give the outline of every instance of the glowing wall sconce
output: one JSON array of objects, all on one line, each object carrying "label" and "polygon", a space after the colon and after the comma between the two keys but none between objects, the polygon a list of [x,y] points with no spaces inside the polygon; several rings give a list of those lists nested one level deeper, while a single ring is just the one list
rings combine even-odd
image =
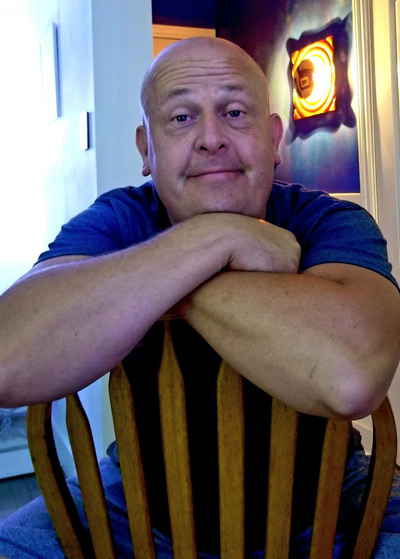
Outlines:
[{"label": "glowing wall sconce", "polygon": [[288,75],[291,103],[291,117],[292,141],[298,136],[306,137],[320,127],[338,129],[341,124],[351,127],[355,126],[356,122],[354,113],[351,107],[351,94],[348,78],[349,33],[351,33],[351,21],[347,18],[343,20],[336,19],[324,28],[314,32],[310,31],[304,32],[298,40],[288,39],[287,48],[290,60],[288,70]]},{"label": "glowing wall sconce", "polygon": [[306,47],[292,53],[293,102],[294,110],[293,116],[295,120],[309,117],[314,115],[323,114],[336,109],[335,72],[335,68],[333,60],[334,48],[332,35],[322,40],[312,43]]}]

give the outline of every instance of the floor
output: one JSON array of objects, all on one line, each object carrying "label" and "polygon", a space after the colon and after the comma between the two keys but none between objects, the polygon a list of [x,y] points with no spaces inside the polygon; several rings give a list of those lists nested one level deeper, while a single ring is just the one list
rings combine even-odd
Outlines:
[{"label": "floor", "polygon": [[40,495],[40,491],[35,477],[32,473],[31,475],[22,476],[0,480],[0,522],[13,512]]}]

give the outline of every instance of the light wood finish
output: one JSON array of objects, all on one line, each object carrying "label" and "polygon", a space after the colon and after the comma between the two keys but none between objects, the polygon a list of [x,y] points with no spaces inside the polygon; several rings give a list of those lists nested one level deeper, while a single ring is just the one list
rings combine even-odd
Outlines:
[{"label": "light wood finish", "polygon": [[193,504],[186,416],[186,408],[183,377],[173,347],[169,323],[165,320],[164,343],[163,355],[159,375],[159,387],[160,409],[167,488],[172,538],[175,559],[197,559],[193,513]]},{"label": "light wood finish", "polygon": [[394,475],[394,467],[397,451],[397,434],[393,412],[388,399],[385,399],[379,408],[372,415],[374,430],[373,450],[369,478],[369,488],[366,499],[364,515],[362,519],[352,559],[363,559],[371,555],[376,539],[376,535],[382,522],[386,508],[386,504],[390,494]]},{"label": "light wood finish", "polygon": [[297,435],[298,413],[274,398],[272,405],[271,416],[270,455],[268,489],[267,529],[266,530],[266,559],[284,559],[289,557],[289,551],[291,520],[293,486],[294,480]]},{"label": "light wood finish", "polygon": [[188,38],[202,36],[215,37],[216,33],[215,29],[205,28],[200,28],[180,26],[153,24],[152,28],[153,36],[153,56],[155,57],[166,47],[180,40]]},{"label": "light wood finish", "polygon": [[[162,317],[165,329],[163,352],[159,374],[160,413],[174,559],[195,559],[197,555],[194,519],[184,381],[174,349],[169,322],[173,316]],[[243,559],[244,553],[245,485],[243,380],[235,371],[223,361],[217,379],[217,422],[218,440],[221,559]],[[135,416],[134,399],[127,374],[120,363],[110,374],[110,395],[131,533],[136,559],[155,559],[155,555],[140,446]],[[84,533],[58,463],[51,428],[51,404],[36,404],[29,407],[27,419],[29,445],[38,482],[68,559],[88,559],[94,555]],[[297,438],[298,413],[273,398],[271,417],[270,454],[269,479],[266,542],[266,559],[287,559],[289,554],[290,527]],[[396,431],[390,405],[387,398],[373,415],[374,447],[370,470],[369,491],[360,514],[360,529],[352,559],[367,559],[371,556],[386,506],[394,473],[396,452]],[[310,559],[331,558],[349,437],[350,421],[331,419],[327,423],[321,461],[321,468]],[[92,537],[96,541],[100,530],[103,543],[94,545],[97,557],[112,557],[112,543],[90,435],[90,427],[76,395],[68,397],[68,420],[75,456]],[[83,489],[86,482],[92,487]],[[94,490],[100,495],[94,498]],[[260,439],[259,444],[267,444]]]},{"label": "light wood finish", "polygon": [[216,33],[215,29],[209,28],[205,28],[182,26],[178,26],[158,24],[153,24],[152,27],[153,37],[160,38],[179,40],[192,37],[202,36],[215,37]]},{"label": "light wood finish", "polygon": [[112,411],[116,437],[118,444],[118,452],[121,469],[121,473],[127,508],[131,536],[136,559],[156,559],[155,551],[151,527],[143,467],[135,416],[134,403],[129,381],[121,364],[114,368],[110,376],[109,387]]},{"label": "light wood finish", "polygon": [[244,480],[244,408],[242,379],[239,374],[223,361],[217,378],[217,408],[219,479],[220,507],[221,559],[244,559],[245,543],[244,533],[245,511],[244,500],[245,496],[243,478]]},{"label": "light wood finish", "polygon": [[115,559],[115,555],[112,535],[101,478],[92,435],[88,419],[77,394],[73,394],[67,397],[67,427],[75,464],[80,485],[86,514],[91,535],[96,559]]},{"label": "light wood finish", "polygon": [[58,458],[55,446],[51,424],[51,402],[29,406],[27,413],[27,436],[33,465],[38,483],[67,559],[86,559],[89,555],[89,544],[83,530],[74,504],[64,479],[63,473]]},{"label": "light wood finish", "polygon": [[314,522],[310,554],[310,559],[318,559],[332,556],[333,551],[343,478],[345,467],[350,431],[350,422],[342,420],[331,419],[327,423],[323,448]]}]

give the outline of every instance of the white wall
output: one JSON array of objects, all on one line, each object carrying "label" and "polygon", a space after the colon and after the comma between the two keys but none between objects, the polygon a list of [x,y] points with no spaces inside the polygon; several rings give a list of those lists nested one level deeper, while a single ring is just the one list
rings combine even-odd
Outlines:
[{"label": "white wall", "polygon": [[[363,187],[367,191],[366,206],[376,219],[388,243],[389,259],[393,266],[393,273],[400,284],[400,135],[398,69],[400,51],[396,52],[396,24],[395,3],[390,0],[374,0],[368,4],[360,0],[353,0],[353,13],[359,16],[354,19],[359,23],[355,30],[364,44],[363,55],[359,61],[359,66],[365,63],[364,76],[361,86],[361,95],[368,100],[361,112],[365,135],[360,151],[360,169],[366,169]],[[389,391],[389,396],[395,416],[400,440],[400,365]],[[363,437],[367,438],[372,426],[368,418],[357,423],[363,430]],[[397,460],[400,465],[400,443]]]},{"label": "white wall", "polygon": [[[0,257],[0,293],[35,262],[38,255],[59,230],[61,224],[90,203],[97,193],[94,149],[83,153],[79,148],[79,112],[94,110],[94,100],[90,2],[51,0],[0,0],[0,7],[2,68],[8,78],[1,94],[1,141],[2,163],[0,167],[0,188],[3,202],[0,207],[1,248]],[[58,26],[61,106],[61,117],[50,124],[43,119],[41,87],[40,42],[53,21]]]},{"label": "white wall", "polygon": [[2,70],[2,85],[0,89],[0,158],[0,294],[35,261],[38,251],[44,246],[46,231],[46,205],[43,184],[42,148],[44,131],[41,115],[41,99],[40,62],[36,28],[25,11],[25,0],[8,1],[0,0],[0,63]]},{"label": "white wall", "polygon": [[[135,128],[141,121],[139,94],[144,73],[152,60],[152,23],[151,0],[92,0],[93,66],[94,92],[94,128],[92,132],[96,157],[97,189],[98,194],[119,186],[138,185],[144,181],[141,172],[141,160],[135,145]],[[108,445],[114,437],[108,394],[108,375],[82,391],[81,398],[91,422],[98,457],[104,455]]]},{"label": "white wall", "polygon": [[[6,88],[2,84],[0,102],[1,130],[0,145],[1,154],[0,177],[0,293],[33,265],[38,255],[56,235],[63,223],[89,205],[99,193],[121,185],[142,183],[140,158],[136,154],[134,131],[141,118],[138,100],[141,80],[152,57],[151,0],[0,0],[0,43],[2,74],[8,76]],[[58,41],[61,116],[51,123],[43,121],[41,91],[40,42],[53,22],[58,26]],[[108,379],[102,379],[81,392],[93,427],[97,453],[102,456],[113,435],[109,414],[104,402]],[[90,150],[80,150],[79,116],[84,111],[90,114]],[[66,437],[65,431],[59,429],[64,414],[63,405],[58,401],[54,406],[57,437],[61,443]]]},{"label": "white wall", "polygon": [[[127,184],[137,185],[142,182],[141,161],[134,142],[135,128],[141,121],[139,94],[142,77],[152,59],[151,0],[67,0],[0,0],[0,51],[2,71],[9,78],[0,91],[0,151],[2,163],[0,167],[0,293],[33,264],[39,254],[55,236],[63,223],[90,204],[98,193]],[[57,24],[59,54],[61,117],[49,124],[43,120],[41,95],[40,42],[53,22]],[[82,112],[90,113],[91,150],[80,151],[79,118]]]},{"label": "white wall", "polygon": [[[400,54],[397,50],[396,39],[396,11],[395,3],[390,0],[373,0],[375,72],[375,79],[377,112],[375,116],[375,124],[377,132],[377,142],[376,146],[378,191],[377,192],[378,222],[388,242],[388,248],[389,258],[393,265],[393,272],[400,285],[400,130],[399,107],[399,88]],[[389,396],[396,419],[398,434],[398,450],[397,461],[400,465],[400,365],[389,392]]]},{"label": "white wall", "polygon": [[141,123],[139,96],[142,78],[152,59],[151,0],[92,0],[93,44],[94,77],[95,93],[95,127],[96,161],[98,177],[98,192],[101,193],[118,186],[132,185],[136,186],[144,182],[141,172],[142,163],[135,144],[135,130],[137,125]]}]

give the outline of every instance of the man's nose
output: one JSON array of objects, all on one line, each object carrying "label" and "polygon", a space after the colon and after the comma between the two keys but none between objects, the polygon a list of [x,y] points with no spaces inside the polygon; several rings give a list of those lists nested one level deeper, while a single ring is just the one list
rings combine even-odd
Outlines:
[{"label": "man's nose", "polygon": [[226,147],[228,142],[225,131],[224,125],[219,116],[214,114],[215,115],[202,115],[197,124],[196,149],[200,151],[206,151],[210,153],[216,153],[217,151]]}]

